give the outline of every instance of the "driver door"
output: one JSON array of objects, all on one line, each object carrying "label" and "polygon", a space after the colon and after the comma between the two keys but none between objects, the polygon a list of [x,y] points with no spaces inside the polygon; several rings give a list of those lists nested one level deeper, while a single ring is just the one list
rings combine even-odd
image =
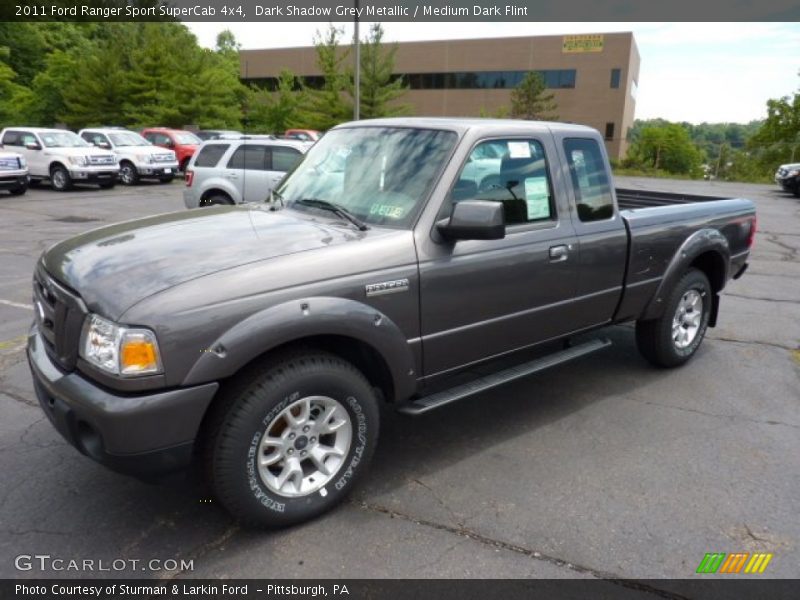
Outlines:
[{"label": "driver door", "polygon": [[481,141],[476,144],[444,203],[438,218],[449,217],[453,204],[470,198],[503,203],[506,220],[506,237],[499,240],[479,240],[445,241],[429,246],[432,250],[428,257],[420,253],[421,322],[425,377],[439,375],[458,368],[567,333],[571,327],[570,304],[576,293],[578,265],[577,240],[567,209],[555,196],[549,157],[555,159],[556,153],[549,138],[537,139],[532,137]]}]

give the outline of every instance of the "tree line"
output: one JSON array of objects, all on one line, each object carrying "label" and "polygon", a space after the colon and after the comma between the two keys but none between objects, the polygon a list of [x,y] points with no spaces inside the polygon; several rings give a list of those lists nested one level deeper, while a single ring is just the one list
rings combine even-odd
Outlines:
[{"label": "tree line", "polygon": [[[207,128],[245,129],[250,132],[278,133],[293,127],[324,130],[352,118],[355,91],[350,44],[343,42],[344,31],[332,25],[313,36],[319,73],[313,85],[290,71],[283,70],[272,88],[262,88],[240,81],[239,45],[229,30],[218,34],[215,49],[202,48],[185,25],[175,22],[144,23],[0,22],[0,125],[17,124],[48,126],[62,124],[72,129],[99,125],[183,127],[192,124]],[[800,159],[800,93],[768,101],[766,119],[745,124],[673,123],[660,119],[636,122],[628,134],[630,145],[626,158],[614,165],[630,172],[698,177],[709,174],[722,178],[756,181],[769,179],[777,164]],[[410,106],[401,101],[409,86],[394,70],[397,45],[383,43],[383,26],[373,23],[360,45],[360,111],[362,119],[410,114]],[[511,93],[510,104],[481,111],[482,116],[558,120],[557,106],[541,75],[531,71]]]}]

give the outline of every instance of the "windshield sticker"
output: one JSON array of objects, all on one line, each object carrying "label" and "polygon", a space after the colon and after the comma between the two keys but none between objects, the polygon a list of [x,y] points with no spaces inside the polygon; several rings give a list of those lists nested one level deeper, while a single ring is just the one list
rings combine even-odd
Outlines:
[{"label": "windshield sticker", "polygon": [[550,218],[549,191],[546,177],[532,177],[525,179],[525,194],[527,206],[528,220],[533,220],[546,218]]},{"label": "windshield sticker", "polygon": [[531,158],[531,152],[529,143],[525,141],[508,141],[507,145],[510,158]]},{"label": "windshield sticker", "polygon": [[399,219],[403,217],[405,213],[405,208],[401,206],[397,206],[380,204],[375,204],[371,206],[369,211],[370,215],[376,215],[394,219]]}]

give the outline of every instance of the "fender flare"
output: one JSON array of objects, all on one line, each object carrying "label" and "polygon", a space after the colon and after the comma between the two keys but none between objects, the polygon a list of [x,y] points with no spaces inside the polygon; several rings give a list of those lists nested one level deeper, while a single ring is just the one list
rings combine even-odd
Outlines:
[{"label": "fender flare", "polygon": [[[665,300],[683,274],[697,257],[709,251],[717,253],[722,260],[725,271],[722,278],[723,284],[728,280],[731,253],[728,241],[722,233],[715,229],[705,228],[695,232],[687,238],[675,253],[666,269],[658,288],[644,310],[640,318],[644,320],[656,319],[663,315],[665,308]],[[711,322],[716,322],[716,313],[719,303],[717,291],[712,299],[712,309]]]},{"label": "fender flare", "polygon": [[395,398],[403,399],[412,395],[416,388],[415,360],[406,337],[394,322],[376,308],[351,299],[332,297],[312,297],[293,300],[264,309],[244,319],[219,336],[200,357],[192,367],[182,383],[188,386],[222,379],[232,375],[259,356],[284,344],[313,336],[332,335],[347,337],[368,345],[382,357],[391,375]]}]

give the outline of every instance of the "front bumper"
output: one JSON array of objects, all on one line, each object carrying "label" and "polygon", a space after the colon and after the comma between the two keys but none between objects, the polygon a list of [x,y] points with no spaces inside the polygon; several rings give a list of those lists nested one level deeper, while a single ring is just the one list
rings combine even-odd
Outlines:
[{"label": "front bumper", "polygon": [[0,189],[5,190],[28,186],[29,181],[28,171],[2,171],[0,174]]},{"label": "front bumper", "polygon": [[34,324],[29,333],[27,354],[37,397],[44,412],[59,433],[80,452],[115,471],[142,477],[151,477],[183,469],[191,462],[195,439],[205,412],[219,386],[213,383],[143,395],[121,395],[100,387],[76,372],[64,373],[52,361],[48,355],[38,328]]},{"label": "front bumper", "polygon": [[118,180],[119,167],[109,168],[78,167],[70,169],[70,177],[73,181],[78,182],[104,183]]},{"label": "front bumper", "polygon": [[163,177],[172,175],[173,176],[178,172],[178,162],[173,163],[165,163],[141,164],[136,165],[137,172],[140,177]]}]

